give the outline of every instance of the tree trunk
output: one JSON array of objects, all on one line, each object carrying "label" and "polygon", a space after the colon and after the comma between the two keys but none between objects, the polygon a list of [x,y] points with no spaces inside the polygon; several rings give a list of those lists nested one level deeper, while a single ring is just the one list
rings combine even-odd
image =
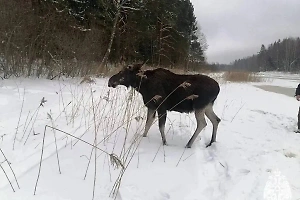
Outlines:
[{"label": "tree trunk", "polygon": [[158,63],[157,63],[159,67],[161,63],[161,59],[162,47],[162,25],[163,27],[162,21],[159,20],[160,25],[159,30],[159,41],[158,39],[159,43],[158,56]]},{"label": "tree trunk", "polygon": [[113,28],[111,33],[110,40],[108,46],[108,47],[104,56],[98,70],[98,74],[102,72],[105,65],[106,64],[111,51],[111,49],[114,39],[116,31],[117,25],[119,19],[120,13],[120,9],[122,8],[118,7],[116,15],[114,21]]}]

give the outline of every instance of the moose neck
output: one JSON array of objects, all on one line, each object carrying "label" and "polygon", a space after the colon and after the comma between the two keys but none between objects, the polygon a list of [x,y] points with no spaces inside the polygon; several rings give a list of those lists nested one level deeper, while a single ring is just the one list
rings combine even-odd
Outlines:
[{"label": "moose neck", "polygon": [[136,91],[140,92],[140,88],[142,87],[144,80],[143,82],[143,77],[139,75],[135,75],[132,80],[131,83],[131,87],[133,87]]}]

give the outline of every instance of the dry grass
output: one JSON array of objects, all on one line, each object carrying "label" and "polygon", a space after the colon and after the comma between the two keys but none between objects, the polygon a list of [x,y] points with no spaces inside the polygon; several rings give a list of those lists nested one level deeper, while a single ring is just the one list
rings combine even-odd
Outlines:
[{"label": "dry grass", "polygon": [[225,71],[222,77],[225,81],[236,82],[258,82],[262,81],[262,78],[257,75],[257,74],[253,72],[239,71]]},{"label": "dry grass", "polygon": [[284,153],[285,157],[290,158],[294,158],[298,156],[294,153],[290,152],[286,152]]}]

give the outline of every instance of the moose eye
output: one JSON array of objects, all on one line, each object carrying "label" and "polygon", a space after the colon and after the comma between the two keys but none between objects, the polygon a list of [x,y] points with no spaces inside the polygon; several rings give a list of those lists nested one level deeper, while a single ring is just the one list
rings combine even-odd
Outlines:
[{"label": "moose eye", "polygon": [[118,80],[121,82],[125,81],[124,80],[124,77],[123,77]]},{"label": "moose eye", "polygon": [[128,64],[127,69],[132,70],[133,69],[133,65],[129,65]]}]

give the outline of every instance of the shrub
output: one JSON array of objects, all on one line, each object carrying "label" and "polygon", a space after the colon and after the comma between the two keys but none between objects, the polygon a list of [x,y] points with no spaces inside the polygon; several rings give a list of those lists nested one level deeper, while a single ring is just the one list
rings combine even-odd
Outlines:
[{"label": "shrub", "polygon": [[257,74],[253,72],[241,71],[225,71],[222,77],[225,81],[236,82],[258,82],[262,81],[262,78]]}]

